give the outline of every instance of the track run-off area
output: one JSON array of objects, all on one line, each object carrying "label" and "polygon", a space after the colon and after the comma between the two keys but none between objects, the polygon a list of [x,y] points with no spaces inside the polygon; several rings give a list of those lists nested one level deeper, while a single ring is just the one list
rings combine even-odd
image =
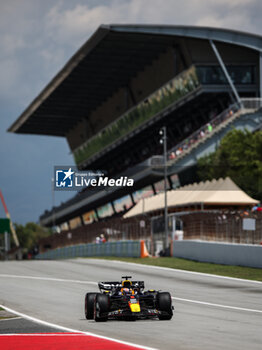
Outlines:
[{"label": "track run-off area", "polygon": [[[78,337],[81,342],[92,341],[82,346],[91,349],[126,349],[135,347],[139,348],[170,349],[205,349],[209,350],[218,349],[240,350],[245,349],[261,349],[262,339],[262,283],[258,282],[157,267],[108,260],[92,259],[73,259],[71,260],[41,261],[14,261],[0,262],[0,305],[18,316],[55,330],[52,334],[39,336],[40,340],[36,339],[37,335],[28,335],[29,343],[34,336],[36,341],[48,344],[49,341],[55,341],[57,345],[61,338],[66,339],[66,347]],[[146,320],[139,320],[135,322],[110,320],[104,323],[97,323],[92,320],[86,320],[84,314],[84,299],[85,293],[98,291],[97,281],[119,281],[123,275],[132,275],[134,280],[144,280],[146,289],[154,289],[171,292],[175,309],[172,321]],[[12,341],[16,341],[16,337],[26,337],[26,335],[14,335],[11,327],[13,321],[8,321],[11,328],[6,331],[6,322],[2,321],[0,325],[0,344],[4,344],[6,337],[12,337]],[[55,333],[60,331],[65,332],[63,335]]]}]

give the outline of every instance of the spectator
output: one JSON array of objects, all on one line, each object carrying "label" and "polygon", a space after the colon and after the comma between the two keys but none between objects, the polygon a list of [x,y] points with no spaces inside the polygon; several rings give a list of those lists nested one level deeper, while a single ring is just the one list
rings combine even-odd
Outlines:
[{"label": "spectator", "polygon": [[257,205],[256,205],[252,207],[252,212],[256,211],[258,207]]},{"label": "spectator", "polygon": [[171,152],[169,158],[170,160],[175,159],[175,153],[173,152]]},{"label": "spectator", "polygon": [[261,204],[259,204],[255,205],[252,209],[252,212],[257,211],[258,212],[262,212],[262,209]]},{"label": "spectator", "polygon": [[262,212],[262,208],[260,204],[259,204],[257,208],[257,212]]},{"label": "spectator", "polygon": [[213,131],[213,127],[212,124],[208,123],[207,128],[209,133],[211,133]]},{"label": "spectator", "polygon": [[187,138],[185,141],[184,149],[188,149],[189,145],[189,141]]},{"label": "spectator", "polygon": [[179,156],[182,152],[183,151],[181,147],[179,147],[176,151],[176,156]]},{"label": "spectator", "polygon": [[202,138],[206,135],[205,134],[204,130],[201,130],[199,135],[201,139]]},{"label": "spectator", "polygon": [[104,234],[101,234],[100,237],[100,243],[105,243],[106,241]]}]

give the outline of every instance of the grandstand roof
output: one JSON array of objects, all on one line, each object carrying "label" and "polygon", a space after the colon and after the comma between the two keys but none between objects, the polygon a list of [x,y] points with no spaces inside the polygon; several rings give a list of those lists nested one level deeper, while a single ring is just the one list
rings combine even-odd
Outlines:
[{"label": "grandstand roof", "polygon": [[[190,185],[184,186],[178,189],[167,192],[167,203],[169,208],[174,207],[188,206],[201,204],[206,205],[223,205],[228,206],[232,205],[237,206],[251,206],[260,202],[250,197],[244,192],[228,177],[227,178],[197,183]],[[164,192],[157,195],[146,199],[142,199],[129,211],[123,217],[127,218],[164,209]]]},{"label": "grandstand roof", "polygon": [[174,38],[193,38],[218,41],[241,46],[260,51],[262,47],[262,40],[261,36],[230,30],[205,27],[183,26],[141,25],[101,25],[93,35],[76,53],[26,109],[8,130],[9,132],[63,136],[82,119],[85,118],[118,89],[123,86],[127,86],[129,81],[133,77],[147,65],[151,63],[160,53],[165,51],[168,45],[174,45]]}]

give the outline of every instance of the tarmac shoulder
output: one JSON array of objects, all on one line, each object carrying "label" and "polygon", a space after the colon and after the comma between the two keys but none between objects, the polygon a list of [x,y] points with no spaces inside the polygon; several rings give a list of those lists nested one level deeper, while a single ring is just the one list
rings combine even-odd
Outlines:
[{"label": "tarmac shoulder", "polygon": [[[18,334],[41,333],[57,333],[58,331],[57,329],[47,326],[42,325],[24,318],[16,315],[8,311],[4,310],[0,310],[0,334]],[[64,333],[64,331],[59,330],[59,333]]]}]

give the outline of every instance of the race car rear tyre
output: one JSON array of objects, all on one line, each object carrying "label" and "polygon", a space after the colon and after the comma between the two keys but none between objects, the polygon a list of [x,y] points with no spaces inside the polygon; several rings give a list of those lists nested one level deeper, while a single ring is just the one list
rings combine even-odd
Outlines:
[{"label": "race car rear tyre", "polygon": [[165,314],[159,315],[158,316],[159,320],[169,320],[172,318],[173,314],[172,307],[172,303],[171,296],[169,292],[162,292],[157,294],[157,306],[159,310],[165,312]]},{"label": "race car rear tyre", "polygon": [[95,304],[94,311],[94,318],[96,322],[103,322],[108,320],[108,316],[110,300],[108,295],[97,293],[95,299],[94,306]]},{"label": "race car rear tyre", "polygon": [[85,315],[86,319],[93,319],[94,315],[94,303],[95,297],[97,293],[87,293],[85,297]]}]

